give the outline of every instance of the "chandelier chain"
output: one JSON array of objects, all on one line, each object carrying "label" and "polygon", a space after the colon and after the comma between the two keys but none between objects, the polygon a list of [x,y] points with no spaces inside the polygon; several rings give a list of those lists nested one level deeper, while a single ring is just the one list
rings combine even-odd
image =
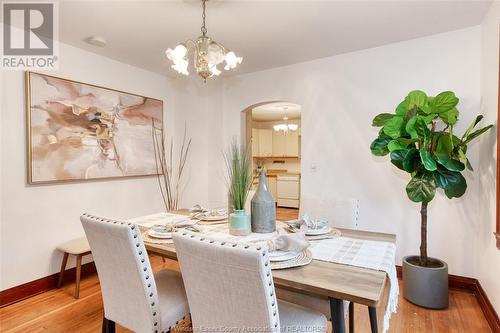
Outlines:
[{"label": "chandelier chain", "polygon": [[206,26],[206,0],[202,0],[202,24],[201,31],[203,36],[206,36],[207,31]]}]

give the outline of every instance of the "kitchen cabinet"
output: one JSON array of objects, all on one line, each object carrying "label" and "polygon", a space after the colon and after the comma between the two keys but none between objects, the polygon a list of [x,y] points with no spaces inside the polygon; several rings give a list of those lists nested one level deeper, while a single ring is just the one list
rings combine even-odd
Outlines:
[{"label": "kitchen cabinet", "polygon": [[272,156],[273,152],[272,149],[273,135],[272,137],[273,131],[272,129],[259,129],[259,156]]},{"label": "kitchen cabinet", "polygon": [[299,136],[297,131],[290,131],[286,133],[279,131],[281,132],[273,132],[273,156],[280,157],[299,157]]},{"label": "kitchen cabinet", "polygon": [[277,178],[275,177],[269,177],[268,175],[267,180],[268,188],[272,195],[275,201],[277,201]]},{"label": "kitchen cabinet", "polygon": [[261,157],[265,157],[272,156],[273,152],[272,148],[273,146],[273,133],[272,129],[260,129],[252,128],[252,156]]},{"label": "kitchen cabinet", "polygon": [[259,130],[255,128],[252,128],[252,135],[251,139],[252,145],[252,156],[260,156],[259,153]]},{"label": "kitchen cabinet", "polygon": [[278,175],[277,180],[277,207],[284,207],[299,208],[300,196],[300,175]]},{"label": "kitchen cabinet", "polygon": [[285,156],[299,156],[299,138],[298,133],[297,131],[293,131],[291,132],[290,132],[286,135],[284,152]]}]

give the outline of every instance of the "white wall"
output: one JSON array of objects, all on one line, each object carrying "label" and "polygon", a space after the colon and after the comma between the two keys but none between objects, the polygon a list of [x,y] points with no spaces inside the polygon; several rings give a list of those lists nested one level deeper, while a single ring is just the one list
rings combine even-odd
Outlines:
[{"label": "white wall", "polygon": [[[274,69],[224,79],[224,140],[239,134],[240,112],[250,105],[271,100],[286,100],[302,105],[302,195],[353,197],[361,200],[360,224],[363,229],[395,233],[397,237],[397,259],[400,264],[403,255],[418,254],[419,238],[419,206],[408,199],[404,188],[409,180],[408,175],[392,166],[388,158],[378,158],[371,155],[369,145],[377,135],[377,130],[371,127],[372,118],[379,113],[392,111],[411,89],[422,89],[433,95],[444,90],[454,90],[461,99],[459,107],[461,114],[460,124],[456,129],[460,134],[480,110],[480,28],[475,27],[461,30]],[[473,250],[477,241],[475,235],[482,222],[478,220],[479,174],[468,173],[466,177],[469,184],[468,192],[460,199],[449,200],[440,192],[429,206],[429,254],[448,261],[450,273],[476,277],[473,263],[479,254]],[[475,143],[470,148],[470,159],[477,169],[479,144]],[[316,173],[310,169],[316,165]]]},{"label": "white wall", "polygon": [[[26,129],[24,73],[19,71],[1,71],[1,123],[0,148],[2,153],[0,165],[1,175],[1,267],[1,290],[52,274],[60,268],[61,255],[54,249],[58,243],[84,235],[79,219],[80,213],[87,212],[114,218],[128,218],[162,210],[162,203],[154,177],[101,181],[91,181],[46,185],[27,185],[26,172],[27,167],[26,146]],[[164,100],[165,119],[170,133],[173,127],[173,93],[174,89],[165,77],[93,54],[70,46],[61,45],[60,54],[60,70],[49,74],[118,89]]]},{"label": "white wall", "polygon": [[[500,200],[495,194],[496,174],[496,127],[482,138],[480,150],[479,173],[480,195],[479,199],[481,206],[479,214],[480,225],[474,235],[477,239],[477,251],[478,255],[475,261],[476,276],[480,281],[496,311],[500,314],[500,250],[496,246],[493,234],[496,220],[496,200]],[[499,45],[500,2],[494,2],[486,16],[481,27],[481,113],[485,115],[486,123],[494,123],[498,126],[498,101]]]}]

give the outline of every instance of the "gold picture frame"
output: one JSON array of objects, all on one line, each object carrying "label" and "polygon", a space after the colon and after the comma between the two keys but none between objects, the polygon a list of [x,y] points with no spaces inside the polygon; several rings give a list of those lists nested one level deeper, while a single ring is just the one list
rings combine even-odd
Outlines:
[{"label": "gold picture frame", "polygon": [[[163,130],[163,100],[79,81],[30,71],[25,71],[26,104],[27,166],[27,184],[44,184],[145,177],[159,175],[154,150],[153,137]],[[117,101],[110,112],[110,102],[114,98]],[[37,95],[36,89],[45,90]],[[51,97],[43,100],[44,94]],[[84,156],[79,156],[79,149]],[[91,160],[92,164],[84,165]],[[51,170],[51,166],[55,166],[55,170]],[[41,107],[40,100],[44,103]]]}]

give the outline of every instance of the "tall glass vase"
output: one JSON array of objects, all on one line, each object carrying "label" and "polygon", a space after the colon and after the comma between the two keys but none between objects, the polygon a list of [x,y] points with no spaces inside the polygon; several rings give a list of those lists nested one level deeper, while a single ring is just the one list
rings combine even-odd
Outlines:
[{"label": "tall glass vase", "polygon": [[268,233],[276,231],[276,210],[275,201],[269,189],[266,180],[266,172],[262,170],[259,175],[259,184],[255,194],[251,201],[251,218],[252,232],[259,233]]}]

